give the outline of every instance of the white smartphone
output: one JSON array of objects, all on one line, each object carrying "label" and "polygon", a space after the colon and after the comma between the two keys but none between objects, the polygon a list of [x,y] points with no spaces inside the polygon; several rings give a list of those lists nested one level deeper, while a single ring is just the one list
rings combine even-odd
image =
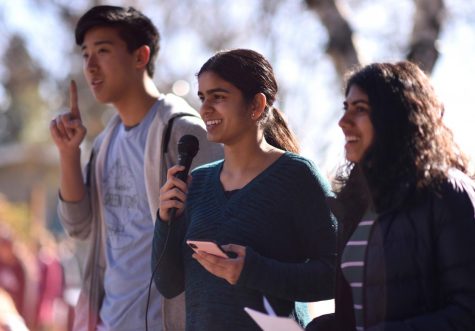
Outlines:
[{"label": "white smartphone", "polygon": [[216,243],[212,241],[192,240],[187,240],[186,243],[196,252],[201,251],[220,257],[225,258],[229,258],[228,254]]}]

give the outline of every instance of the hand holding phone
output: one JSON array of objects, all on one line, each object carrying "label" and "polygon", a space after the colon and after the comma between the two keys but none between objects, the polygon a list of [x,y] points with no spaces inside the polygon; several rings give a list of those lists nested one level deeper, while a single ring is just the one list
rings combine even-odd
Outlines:
[{"label": "hand holding phone", "polygon": [[192,240],[187,240],[186,243],[196,252],[202,251],[219,257],[225,258],[229,258],[229,255],[216,243],[212,241]]}]

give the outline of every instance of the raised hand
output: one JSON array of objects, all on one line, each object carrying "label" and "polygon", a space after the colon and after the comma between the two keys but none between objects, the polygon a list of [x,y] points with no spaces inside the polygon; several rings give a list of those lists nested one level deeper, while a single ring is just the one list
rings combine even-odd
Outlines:
[{"label": "raised hand", "polygon": [[61,154],[70,153],[77,151],[86,134],[86,129],[82,122],[78,104],[77,87],[75,82],[73,79],[70,84],[70,112],[64,113],[59,115],[50,122],[50,130],[52,138]]},{"label": "raised hand", "polygon": [[177,216],[183,212],[186,199],[186,195],[188,186],[185,182],[175,177],[176,173],[185,169],[184,166],[177,165],[168,169],[167,174],[167,180],[160,190],[159,207],[159,213],[161,221],[168,221],[170,218],[170,208],[177,208]]}]

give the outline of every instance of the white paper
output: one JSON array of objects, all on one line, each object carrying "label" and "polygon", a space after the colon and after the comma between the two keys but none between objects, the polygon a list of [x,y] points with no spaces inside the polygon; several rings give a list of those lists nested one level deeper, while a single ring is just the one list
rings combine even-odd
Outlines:
[{"label": "white paper", "polygon": [[243,308],[262,329],[264,331],[304,331],[293,319],[287,317],[271,316],[261,312],[252,309],[247,307]]},{"label": "white paper", "polygon": [[264,307],[268,315],[273,316],[277,316],[274,311],[270,304],[265,296],[263,296],[263,301]]},{"label": "white paper", "polygon": [[299,324],[294,320],[290,318],[286,317],[280,317],[276,315],[272,307],[269,302],[265,296],[263,296],[263,304],[267,314],[254,310],[250,308],[246,307],[244,309],[251,317],[261,328],[264,331],[303,331]]}]

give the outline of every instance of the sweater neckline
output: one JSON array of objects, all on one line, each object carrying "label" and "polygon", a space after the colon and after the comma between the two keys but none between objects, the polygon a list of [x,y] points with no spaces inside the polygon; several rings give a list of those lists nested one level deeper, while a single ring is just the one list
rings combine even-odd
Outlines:
[{"label": "sweater neckline", "polygon": [[254,186],[266,177],[271,173],[273,169],[286,159],[287,159],[290,153],[291,152],[285,151],[282,155],[254,178],[248,183],[240,189],[234,190],[237,191],[228,198],[220,180],[220,174],[222,170],[224,164],[224,160],[221,161],[214,174],[215,191],[218,200],[221,205],[223,205],[233,200],[239,199],[240,196],[244,194],[248,191]]}]

